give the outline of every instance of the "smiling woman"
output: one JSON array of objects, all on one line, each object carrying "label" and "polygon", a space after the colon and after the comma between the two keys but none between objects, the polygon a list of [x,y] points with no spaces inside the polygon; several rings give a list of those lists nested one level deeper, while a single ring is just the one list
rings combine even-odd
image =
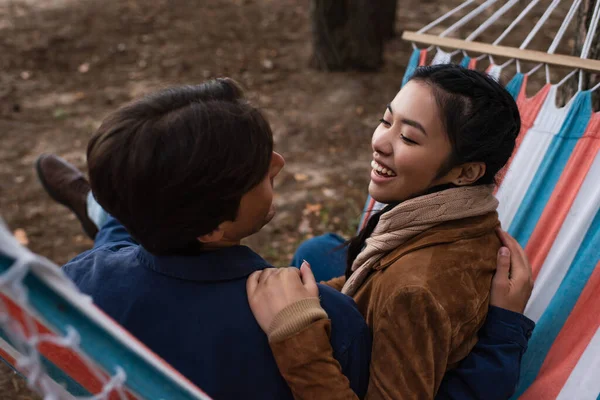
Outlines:
[{"label": "smiling woman", "polygon": [[[372,137],[373,158],[369,193],[374,199],[387,205],[382,211],[374,215],[359,234],[348,242],[346,274],[325,283],[353,297],[373,334],[373,342],[368,399],[407,398],[432,399],[437,395],[445,373],[455,368],[472,350],[488,312],[491,284],[501,243],[495,233],[499,223],[496,211],[498,203],[493,194],[494,177],[511,156],[520,127],[520,117],[514,98],[499,84],[485,74],[452,65],[439,65],[419,69],[388,106]],[[343,376],[325,349],[311,358],[299,350],[321,342],[326,333],[312,326],[271,345],[280,369],[297,398],[321,398],[327,393],[336,393],[338,399],[356,398],[343,382]],[[514,378],[495,393],[485,393],[483,399],[504,398],[517,386]],[[259,285],[252,293],[275,301],[276,295]],[[443,387],[439,394],[453,398],[473,398],[464,394],[448,393]],[[252,310],[260,321],[261,304],[251,300]],[[305,383],[309,376],[320,382],[307,388]],[[287,292],[287,302],[294,298]],[[305,266],[301,276],[308,273]]]}]

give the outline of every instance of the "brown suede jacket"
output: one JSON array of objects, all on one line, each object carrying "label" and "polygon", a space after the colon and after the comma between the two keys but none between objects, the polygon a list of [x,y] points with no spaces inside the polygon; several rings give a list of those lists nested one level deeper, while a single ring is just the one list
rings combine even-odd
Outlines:
[{"label": "brown suede jacket", "polygon": [[[492,275],[495,271],[497,252],[501,244],[494,230],[499,224],[496,212],[488,215],[444,223],[428,230],[384,257],[354,297],[373,334],[372,358],[367,399],[433,399],[446,372],[467,356],[477,341],[477,333],[487,314]],[[350,388],[347,380],[333,356],[329,341],[330,320],[323,319],[313,323],[301,331],[282,340],[272,342],[271,347],[281,372],[292,390],[296,399],[353,399],[357,398]],[[340,277],[325,283],[340,291],[345,278]]]}]

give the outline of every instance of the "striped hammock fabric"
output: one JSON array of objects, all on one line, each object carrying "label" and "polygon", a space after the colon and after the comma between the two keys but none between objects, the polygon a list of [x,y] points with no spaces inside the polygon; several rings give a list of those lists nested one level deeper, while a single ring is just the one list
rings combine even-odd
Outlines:
[{"label": "striped hammock fabric", "polygon": [[80,293],[58,267],[47,260],[33,254],[18,244],[0,218],[0,357],[28,379],[29,386],[45,395],[44,399],[62,400],[80,398],[101,400],[150,399],[200,400],[210,398],[93,305],[90,298]]},{"label": "striped hammock fabric", "polygon": [[[506,86],[516,100],[522,117],[522,126],[516,152],[499,176],[501,184],[497,193],[500,202],[499,213],[503,228],[516,238],[525,249],[532,264],[536,287],[524,313],[537,323],[522,365],[522,375],[514,399],[533,400],[559,399],[570,400],[600,400],[600,112],[592,113],[591,95],[590,91],[581,91],[562,108],[556,106],[557,85],[547,84],[531,98],[526,97],[527,76],[518,73]],[[404,85],[418,65],[425,65],[427,50],[414,49],[403,81]],[[362,227],[374,210],[382,209],[382,205],[369,198],[363,214]],[[475,68],[474,60],[465,56],[460,65]],[[449,62],[445,54],[433,60]],[[501,73],[491,68],[495,74]]]}]

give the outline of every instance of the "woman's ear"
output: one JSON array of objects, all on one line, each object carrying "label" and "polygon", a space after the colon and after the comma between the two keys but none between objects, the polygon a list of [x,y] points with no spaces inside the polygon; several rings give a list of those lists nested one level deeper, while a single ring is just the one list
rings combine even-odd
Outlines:
[{"label": "woman's ear", "polygon": [[198,237],[197,239],[202,243],[214,243],[219,241],[223,238],[225,231],[222,226],[222,224],[221,223],[216,229],[209,233]]},{"label": "woman's ear", "polygon": [[463,164],[455,169],[458,169],[457,173],[450,183],[452,183],[457,186],[463,186],[470,185],[474,183],[484,176],[486,171],[486,167],[485,163],[481,162],[471,162]]}]

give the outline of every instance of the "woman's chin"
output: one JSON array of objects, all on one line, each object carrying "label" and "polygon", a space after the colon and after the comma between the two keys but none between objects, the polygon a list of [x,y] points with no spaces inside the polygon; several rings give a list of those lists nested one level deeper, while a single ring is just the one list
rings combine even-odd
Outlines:
[{"label": "woman's chin", "polygon": [[372,180],[370,181],[368,191],[371,198],[380,203],[389,204],[387,203],[393,202],[393,201],[383,188],[379,187],[381,186]]}]

